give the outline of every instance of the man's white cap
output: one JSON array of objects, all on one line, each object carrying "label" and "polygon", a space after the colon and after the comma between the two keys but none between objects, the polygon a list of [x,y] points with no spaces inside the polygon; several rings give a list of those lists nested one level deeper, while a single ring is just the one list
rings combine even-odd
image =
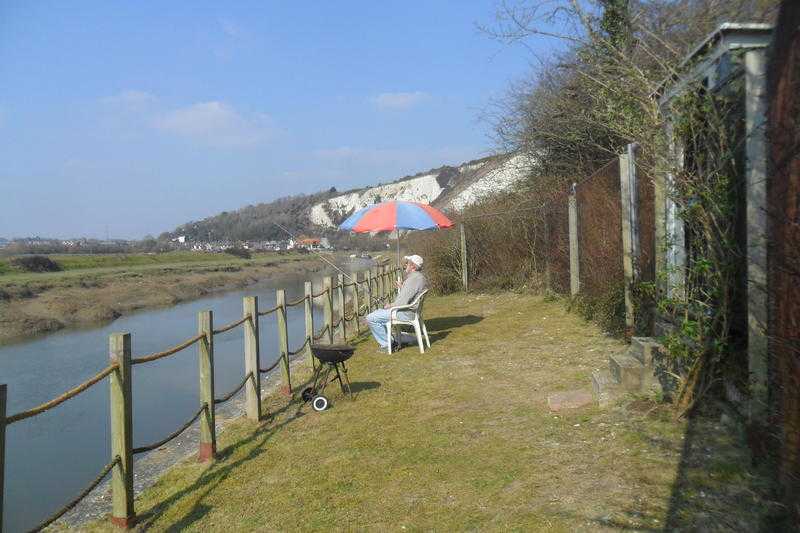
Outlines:
[{"label": "man's white cap", "polygon": [[423,265],[423,259],[421,256],[417,255],[412,255],[408,256],[404,256],[404,260],[405,259],[412,262],[413,263],[418,267],[422,267]]}]

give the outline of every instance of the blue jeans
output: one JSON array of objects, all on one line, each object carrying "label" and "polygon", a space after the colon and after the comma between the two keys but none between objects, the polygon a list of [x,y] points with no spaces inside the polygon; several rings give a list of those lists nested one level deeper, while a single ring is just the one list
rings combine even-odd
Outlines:
[{"label": "blue jeans", "polygon": [[[389,310],[385,309],[378,309],[368,314],[366,320],[373,336],[380,346],[385,348],[388,347],[388,343],[386,325],[389,321]],[[402,312],[397,313],[397,318],[405,320],[412,317],[412,313],[400,311]]]}]

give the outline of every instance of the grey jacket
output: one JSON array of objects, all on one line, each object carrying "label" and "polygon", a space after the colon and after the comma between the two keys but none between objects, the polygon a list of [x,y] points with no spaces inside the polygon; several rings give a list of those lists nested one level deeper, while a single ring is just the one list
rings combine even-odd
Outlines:
[{"label": "grey jacket", "polygon": [[406,305],[414,301],[415,298],[422,292],[428,288],[428,283],[426,278],[422,272],[418,271],[414,271],[409,274],[403,283],[392,306],[397,306]]}]

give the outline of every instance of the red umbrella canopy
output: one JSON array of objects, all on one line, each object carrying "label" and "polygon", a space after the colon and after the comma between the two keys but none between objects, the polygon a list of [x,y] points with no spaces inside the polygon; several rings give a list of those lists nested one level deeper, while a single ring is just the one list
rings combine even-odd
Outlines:
[{"label": "red umbrella canopy", "polygon": [[396,201],[388,201],[362,208],[351,215],[340,225],[340,229],[359,233],[404,230],[422,230],[453,227],[453,223],[443,213],[429,205],[416,202]]}]

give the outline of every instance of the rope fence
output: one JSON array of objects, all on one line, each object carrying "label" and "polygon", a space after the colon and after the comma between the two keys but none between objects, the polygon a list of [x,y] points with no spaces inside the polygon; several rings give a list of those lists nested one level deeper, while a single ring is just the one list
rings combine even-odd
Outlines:
[{"label": "rope fence", "polygon": [[288,351],[288,355],[291,356],[297,355],[301,353],[310,343],[310,340],[307,336],[304,342],[299,348],[294,351]]},{"label": "rope fence", "polygon": [[253,379],[254,377],[252,371],[245,376],[243,380],[236,388],[226,395],[219,399],[215,398],[214,400],[214,404],[220,404],[225,402],[229,400],[244,387],[248,380]]},{"label": "rope fence", "polygon": [[107,367],[91,378],[53,399],[31,409],[6,417],[5,424],[8,425],[37,415],[47,411],[76,396],[109,375],[118,367],[115,363]]},{"label": "rope fence", "polygon": [[251,315],[246,315],[241,319],[224,326],[223,326],[218,329],[213,330],[213,334],[220,334],[226,332],[235,328],[247,321],[251,319]]},{"label": "rope fence", "polygon": [[305,302],[308,298],[309,297],[305,296],[293,302],[287,302],[286,305],[288,307],[293,307]]},{"label": "rope fence", "polygon": [[260,373],[266,373],[270,372],[276,368],[281,361],[283,357],[279,357],[270,367],[264,368],[260,368],[258,369]]},{"label": "rope fence", "polygon": [[166,350],[138,358],[131,359],[131,364],[134,365],[150,362],[175,354],[192,345],[204,337],[205,333],[200,333],[178,345]]},{"label": "rope fence", "polygon": [[[245,316],[213,330],[212,311],[202,311],[198,317],[199,333],[176,345],[165,350],[134,358],[131,354],[131,335],[127,333],[113,333],[110,337],[110,353],[114,362],[90,378],[55,398],[32,408],[6,417],[0,411],[0,438],[8,425],[42,414],[75,397],[110,376],[111,430],[112,454],[114,458],[81,493],[36,527],[37,531],[53,523],[74,507],[103,481],[117,464],[124,481],[121,485],[113,484],[111,490],[113,509],[128,509],[127,505],[119,504],[133,498],[133,474],[132,465],[133,456],[158,449],[175,439],[200,419],[201,426],[198,459],[202,461],[214,458],[215,429],[213,422],[215,405],[227,402],[244,388],[248,380],[253,380],[255,387],[246,389],[245,402],[247,418],[260,421],[261,392],[258,385],[258,374],[271,372],[282,363],[286,365],[283,375],[289,393],[288,358],[302,353],[313,343],[328,335],[344,323],[365,315],[372,307],[372,303],[385,301],[392,289],[388,283],[378,283],[380,276],[371,277],[365,272],[364,280],[341,284],[340,288],[355,287],[354,302],[358,302],[361,297],[372,302],[359,306],[354,305],[352,314],[348,315],[341,297],[326,302],[326,324],[317,332],[313,332],[313,307],[306,306],[306,335],[302,344],[293,351],[287,348],[288,327],[285,315],[280,315],[277,325],[284,353],[266,369],[259,366],[258,318],[286,308],[302,304],[319,297],[333,295],[332,278],[325,278],[327,289],[315,294],[309,286],[306,296],[284,304],[284,291],[278,290],[278,305],[263,311],[257,311],[257,297],[244,297]],[[174,431],[156,443],[130,448],[133,433],[132,366],[155,361],[173,355],[205,339],[199,346],[200,369],[199,380],[201,406],[190,418]],[[213,337],[232,330],[251,320],[254,327],[245,329],[244,356],[247,373],[235,389],[220,398],[214,396],[213,372],[214,348]],[[0,455],[0,517],[2,514],[5,458]],[[122,516],[111,515],[113,520],[131,521],[135,515],[123,516],[133,511],[124,510]],[[0,385],[3,403],[6,396],[7,385]],[[370,289],[360,294],[359,285],[365,284]],[[337,313],[340,318],[333,324],[333,318]],[[384,296],[374,296],[385,290]],[[204,411],[210,416],[202,419]]]},{"label": "rope fence", "polygon": [[317,340],[321,339],[323,335],[324,335],[329,331],[330,327],[331,326],[325,325],[320,331],[320,332],[314,334],[313,336],[313,340]]},{"label": "rope fence", "polygon": [[277,311],[281,307],[277,305],[265,311],[260,311],[258,312],[258,316],[265,316]]},{"label": "rope fence", "polygon": [[204,403],[196,413],[191,418],[175,431],[163,439],[155,443],[149,445],[133,448],[132,452],[134,455],[147,452],[161,447],[180,435],[196,421],[202,413],[208,409],[208,404]]},{"label": "rope fence", "polygon": [[57,520],[74,507],[93,490],[96,488],[115,466],[121,463],[121,458],[117,455],[111,462],[106,465],[92,482],[75,498],[66,504],[30,531],[34,532],[42,530]]}]

